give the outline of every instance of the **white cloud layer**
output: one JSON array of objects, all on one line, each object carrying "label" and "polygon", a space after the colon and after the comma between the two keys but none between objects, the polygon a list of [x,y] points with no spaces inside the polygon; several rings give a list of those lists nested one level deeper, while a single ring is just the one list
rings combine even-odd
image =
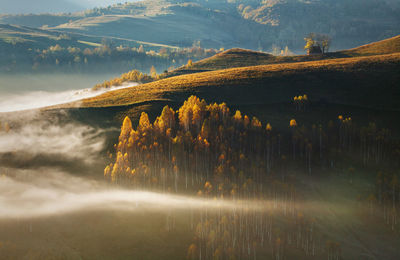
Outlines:
[{"label": "white cloud layer", "polygon": [[58,124],[54,124],[48,121],[35,121],[23,125],[19,128],[13,129],[7,133],[3,131],[0,132],[0,154],[12,153],[16,157],[20,155],[28,155],[32,157],[39,155],[45,155],[50,158],[53,156],[61,157],[60,159],[68,160],[77,159],[89,163],[95,160],[100,154],[104,146],[105,139],[103,130],[96,129],[89,126],[72,123],[64,125]]},{"label": "white cloud layer", "polygon": [[106,89],[101,89],[97,91],[94,91],[90,89],[72,90],[63,91],[57,92],[37,91],[14,94],[4,94],[0,95],[0,112],[9,112],[40,108],[50,106],[62,104],[96,96],[113,90],[131,87],[138,85],[137,83],[132,83],[117,87],[113,87]]}]

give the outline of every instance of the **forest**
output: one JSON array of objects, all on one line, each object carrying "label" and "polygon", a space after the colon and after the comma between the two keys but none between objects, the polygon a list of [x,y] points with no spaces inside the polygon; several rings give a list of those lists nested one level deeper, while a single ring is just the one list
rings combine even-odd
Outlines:
[{"label": "forest", "polygon": [[[341,245],[318,230],[313,209],[307,207],[307,202],[299,189],[301,177],[308,176],[315,178],[328,178],[327,170],[334,169],[345,174],[349,183],[368,169],[375,169],[375,187],[357,196],[359,217],[364,221],[385,223],[390,231],[399,234],[400,228],[397,217],[400,212],[400,186],[396,173],[400,144],[392,135],[390,130],[378,127],[372,122],[365,126],[359,125],[348,115],[339,115],[326,125],[317,124],[307,125],[292,119],[288,122],[286,131],[277,131],[271,124],[243,114],[238,110],[232,112],[225,103],[208,103],[193,95],[176,110],[166,105],[152,124],[147,114],[143,112],[135,129],[129,117],[124,118],[118,142],[114,146],[115,152],[109,152],[110,163],[104,169],[104,177],[114,184],[137,189],[146,189],[169,193],[183,193],[208,199],[233,201],[235,206],[229,208],[193,210],[191,214],[191,224],[194,235],[187,253],[188,259],[254,259],[261,256],[268,256],[274,259],[286,259],[291,250],[300,250],[307,256],[341,259]],[[293,97],[293,111],[307,112],[310,108],[310,98],[305,94]],[[167,227],[173,229],[176,213],[172,212],[167,216]]]}]

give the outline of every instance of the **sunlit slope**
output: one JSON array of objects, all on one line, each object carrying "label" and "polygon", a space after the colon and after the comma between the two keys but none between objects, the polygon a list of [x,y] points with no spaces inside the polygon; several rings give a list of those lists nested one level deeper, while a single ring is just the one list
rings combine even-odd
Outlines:
[{"label": "sunlit slope", "polygon": [[122,6],[115,6],[108,8],[87,11],[86,15],[80,19],[69,22],[52,27],[52,29],[68,32],[75,32],[99,36],[104,36],[131,39],[139,41],[156,43],[167,45],[185,47],[192,46],[193,42],[200,40],[203,46],[217,48],[224,46],[232,47],[232,43],[242,34],[246,37],[250,39],[252,30],[259,30],[262,26],[250,21],[243,20],[236,13],[235,6],[226,3],[226,10],[214,9],[200,4],[159,0],[152,0],[129,3]]},{"label": "sunlit slope", "polygon": [[385,54],[396,53],[400,52],[400,35],[394,37],[380,41],[369,44],[364,45],[356,48],[342,51],[336,53],[340,53],[345,55],[354,56],[363,56],[372,55]]},{"label": "sunlit slope", "polygon": [[230,68],[261,65],[269,64],[279,59],[279,57],[266,53],[249,50],[238,48],[234,48],[217,54],[209,58],[196,62],[190,67],[186,67],[178,69],[171,73],[178,73],[186,71],[207,70],[214,70]]},{"label": "sunlit slope", "polygon": [[372,43],[352,49],[334,52],[323,55],[306,55],[284,56],[276,56],[266,53],[243,49],[237,48],[231,49],[217,54],[211,57],[194,63],[190,68],[186,67],[180,68],[170,73],[172,75],[177,75],[208,70],[216,70],[229,68],[251,66],[273,64],[282,63],[299,62],[338,58],[362,56],[368,56],[386,54],[396,53],[400,52],[400,35],[395,37]]},{"label": "sunlit slope", "polygon": [[217,54],[209,58],[201,60],[195,63],[190,67],[185,66],[177,69],[173,71],[168,74],[169,76],[174,75],[179,75],[198,72],[214,70],[218,70],[232,68],[252,66],[273,64],[284,63],[289,63],[311,61],[326,59],[330,58],[334,58],[334,56],[330,56],[314,55],[310,56],[306,55],[282,56],[277,56],[267,53],[244,49],[238,48],[234,48]]},{"label": "sunlit slope", "polygon": [[129,105],[162,100],[181,102],[190,95],[194,93],[203,98],[207,98],[217,101],[223,101],[233,104],[270,104],[290,101],[295,94],[307,93],[312,100],[340,104],[396,110],[400,110],[400,91],[399,87],[400,77],[400,54],[388,54],[390,55],[324,60],[309,62],[289,63],[236,68],[198,73],[178,76],[165,79],[131,88],[111,92],[95,97],[62,106],[63,107],[99,107]]}]

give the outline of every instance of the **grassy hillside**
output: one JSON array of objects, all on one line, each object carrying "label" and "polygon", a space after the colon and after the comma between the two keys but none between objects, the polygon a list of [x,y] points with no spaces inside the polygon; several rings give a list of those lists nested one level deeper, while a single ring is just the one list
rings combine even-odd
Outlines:
[{"label": "grassy hillside", "polygon": [[33,49],[38,48],[47,48],[53,45],[58,44],[64,47],[76,47],[80,48],[97,47],[104,41],[112,42],[112,44],[117,46],[120,45],[132,47],[138,47],[142,45],[147,49],[158,49],[162,47],[169,49],[176,49],[176,46],[161,45],[156,43],[137,41],[128,39],[109,37],[93,36],[82,34],[58,31],[45,28],[37,28],[26,26],[13,25],[0,23],[0,44],[8,43],[14,45],[14,46],[19,43],[30,43],[25,45]]},{"label": "grassy hillside", "polygon": [[[333,49],[343,49],[390,37],[400,33],[399,27],[398,5],[388,1],[362,0],[355,0],[350,2],[346,0],[304,1],[299,0],[285,1],[281,0],[271,1],[256,1],[252,0],[226,1],[215,0],[211,1],[200,0],[191,2],[185,1],[159,0],[149,0],[116,5],[104,8],[96,8],[82,13],[55,15],[34,15],[4,16],[0,17],[0,23],[8,23],[40,27],[46,25],[56,30],[62,30],[66,32],[77,32],[90,35],[124,38],[139,41],[184,47],[190,46],[199,39],[205,48],[231,48],[239,46],[251,49],[271,50],[273,45],[283,48],[288,45],[291,50],[303,53],[304,36],[311,32],[323,33],[328,34],[333,38]],[[118,31],[113,30],[117,27]]]},{"label": "grassy hillside", "polygon": [[392,54],[378,56],[336,59],[307,62],[278,64],[236,68],[177,76],[165,79],[131,88],[110,92],[94,98],[86,99],[81,102],[66,105],[66,107],[99,107],[138,104],[149,101],[166,100],[182,102],[188,96],[194,93],[203,98],[211,98],[216,101],[224,101],[234,105],[259,104],[270,104],[290,101],[294,95],[307,93],[313,100],[339,104],[396,110],[400,109],[399,103],[400,93],[398,86],[400,78],[400,54]]},{"label": "grassy hillside", "polygon": [[94,36],[44,29],[35,28],[24,26],[0,24],[0,72],[25,72],[54,71],[69,72],[73,71],[80,72],[97,72],[109,71],[121,73],[127,70],[136,69],[148,73],[151,67],[155,66],[159,73],[171,67],[180,66],[187,63],[188,59],[197,60],[215,55],[216,50],[200,48],[201,47],[183,48],[119,38]]},{"label": "grassy hillside", "polygon": [[372,43],[368,44],[352,49],[339,52],[337,53],[339,53],[350,56],[363,56],[372,55],[385,54],[396,53],[400,52],[400,35],[394,37],[377,42]]},{"label": "grassy hillside", "polygon": [[304,55],[286,56],[277,56],[266,53],[243,49],[238,48],[234,48],[215,55],[209,58],[196,62],[190,67],[185,66],[177,69],[169,73],[168,76],[172,76],[198,72],[207,71],[226,69],[231,68],[252,66],[273,64],[298,62],[322,60],[322,59],[335,58],[332,54],[332,56],[313,55],[313,56]]},{"label": "grassy hillside", "polygon": [[215,56],[196,62],[190,67],[181,68],[180,70],[212,70],[224,69],[229,68],[249,66],[253,66],[267,64],[271,63],[280,58],[270,54],[248,50],[238,48],[234,48],[215,55]]},{"label": "grassy hillside", "polygon": [[[24,26],[12,25],[4,24],[0,24],[0,44],[6,48],[7,46],[4,44],[10,44],[8,51],[11,51],[11,46],[18,47],[17,45],[24,45],[24,47],[35,49],[36,48],[47,48],[50,46],[58,44],[67,47],[67,46],[84,48],[89,46],[94,43],[100,43],[100,39],[97,38],[95,39],[88,37],[82,37],[82,41],[79,41],[76,37],[76,35],[63,33],[41,29]],[[84,43],[83,40],[87,40]]]},{"label": "grassy hillside", "polygon": [[400,52],[400,36],[395,37],[372,43],[355,48],[346,50],[328,53],[324,55],[314,55],[276,56],[266,53],[236,48],[219,53],[212,57],[196,62],[190,67],[182,67],[168,74],[171,76],[203,71],[225,69],[230,68],[250,66],[284,63],[311,61],[348,57],[368,56],[386,54],[396,53]]}]

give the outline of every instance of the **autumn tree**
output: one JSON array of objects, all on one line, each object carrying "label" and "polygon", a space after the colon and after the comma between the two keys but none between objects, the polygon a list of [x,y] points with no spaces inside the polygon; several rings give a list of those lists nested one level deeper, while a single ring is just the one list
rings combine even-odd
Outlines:
[{"label": "autumn tree", "polygon": [[151,66],[150,72],[150,76],[153,78],[156,78],[157,76],[157,72],[154,66]]},{"label": "autumn tree", "polygon": [[292,133],[292,137],[293,153],[293,159],[297,158],[296,157],[296,143],[297,139],[296,132],[297,123],[295,119],[291,119],[289,123],[290,128],[291,128]]},{"label": "autumn tree", "polygon": [[304,39],[306,43],[307,44],[303,47],[306,51],[307,49],[310,54],[314,53],[318,53],[319,50],[322,54],[327,53],[329,49],[332,41],[329,35],[313,33],[309,33]]}]

